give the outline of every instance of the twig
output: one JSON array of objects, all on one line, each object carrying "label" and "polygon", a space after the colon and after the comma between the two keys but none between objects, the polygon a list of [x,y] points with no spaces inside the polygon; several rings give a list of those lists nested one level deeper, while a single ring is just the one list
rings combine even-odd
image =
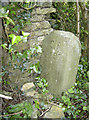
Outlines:
[{"label": "twig", "polygon": [[7,96],[0,94],[1,99],[2,98],[9,99],[14,99],[12,97],[8,96]]},{"label": "twig", "polygon": [[[44,100],[45,101],[49,104],[56,106],[60,108],[60,106],[59,105],[52,102],[47,101],[49,100]],[[44,99],[32,97],[30,98],[37,99],[38,99],[42,100]]]},{"label": "twig", "polygon": [[48,112],[50,110],[52,106],[50,107],[46,110],[43,112],[42,113],[39,117],[41,117],[45,115],[47,111]]},{"label": "twig", "polygon": [[22,113],[24,111],[19,111],[21,112],[11,114],[5,115],[0,115],[0,117],[11,116],[12,115],[16,115]]},{"label": "twig", "polygon": [[5,33],[9,43],[10,43],[10,42],[7,31],[5,26],[5,22],[3,18],[3,21]]},{"label": "twig", "polygon": [[55,106],[60,107],[59,105],[52,102],[47,101],[48,103]]}]

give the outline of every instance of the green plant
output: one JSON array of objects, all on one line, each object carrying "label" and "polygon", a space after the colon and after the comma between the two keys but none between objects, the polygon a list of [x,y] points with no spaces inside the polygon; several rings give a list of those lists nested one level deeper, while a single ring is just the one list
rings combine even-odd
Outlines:
[{"label": "green plant", "polygon": [[[19,29],[20,29],[25,26],[23,25],[28,23],[23,19],[23,20],[21,19],[20,21],[20,17],[23,17],[21,16],[17,16],[17,19],[16,21],[21,23],[23,24],[17,24],[17,23],[15,24],[17,25],[12,28],[11,29],[12,34],[9,34],[8,36],[9,40],[1,45],[4,49],[8,50],[9,54],[11,55],[11,59],[10,63],[8,63],[9,65],[13,67],[13,69],[20,69],[23,73],[25,70],[31,74],[37,73],[36,74],[40,75],[41,71],[40,64],[40,62],[35,60],[38,55],[39,57],[42,52],[42,48],[40,46],[36,46],[33,48],[31,48],[27,50],[25,50],[21,52],[19,52],[15,46],[19,44],[19,43],[26,42],[27,42],[27,38],[30,34],[31,33],[27,33],[23,31],[22,30],[22,35],[17,34]],[[24,102],[22,103],[9,106],[7,110],[5,111],[9,111],[5,113],[8,115],[11,114],[14,114],[8,118],[26,118],[31,117],[32,110],[31,105],[30,103]],[[35,85],[38,86],[42,93],[44,94],[48,92],[46,89],[47,87],[47,83],[45,79],[39,79],[36,83],[35,81]],[[14,20],[16,19],[16,13],[17,15],[16,11],[13,10],[11,11],[12,8],[15,9],[17,8],[14,8],[14,4],[11,5],[10,6],[9,4],[10,8],[11,6],[9,15],[12,19],[14,15],[14,17],[13,21]],[[6,19],[6,23],[5,26],[8,28],[10,28],[10,21],[9,23]],[[39,102],[37,101],[35,101],[35,107],[39,109]],[[26,68],[26,63],[28,63],[29,61],[30,65],[29,69]],[[17,4],[15,4],[15,7],[17,7]],[[6,5],[6,9],[8,9],[8,5],[7,7]],[[23,11],[21,15],[25,15],[23,13]],[[14,30],[15,34],[13,32]],[[27,16],[22,16],[25,17]],[[40,85],[43,84],[42,86]]]},{"label": "green plant", "polygon": [[[11,116],[9,116],[10,119],[15,118],[30,118],[33,111],[32,105],[28,102],[25,102],[27,101],[14,105],[10,105],[7,109],[9,114],[15,113]],[[18,114],[15,114],[16,113]]]},{"label": "green plant", "polygon": [[35,108],[39,109],[39,103],[36,99],[34,102],[35,102]]},{"label": "green plant", "polygon": [[9,46],[5,43],[0,45],[3,47],[3,48],[8,50],[10,54],[11,52],[13,55],[16,51],[13,47],[14,45],[19,43],[20,41],[25,42],[27,42],[27,37],[29,34],[30,33],[26,33],[22,31],[23,36],[18,35],[17,37],[15,34],[10,34],[9,37],[11,40],[10,44],[9,42]]},{"label": "green plant", "polygon": [[0,6],[0,18],[6,19],[8,23],[12,23],[14,26],[15,24],[11,18],[9,16],[9,10],[6,11],[4,7]]},{"label": "green plant", "polygon": [[45,78],[36,77],[36,81],[37,79],[36,84],[40,89],[41,89],[43,94],[44,94],[48,93],[47,86],[48,88],[48,83]]},{"label": "green plant", "polygon": [[79,119],[83,119],[87,118],[89,110],[88,100],[88,96],[89,96],[87,87],[85,83],[89,82],[88,81],[88,62],[86,58],[81,58],[80,63],[78,69],[78,73],[76,78],[77,78],[75,85],[69,89],[68,90],[62,97],[63,98],[60,98],[56,101],[60,101],[59,104],[61,106],[62,106],[64,112],[66,117],[72,119],[72,118]]}]

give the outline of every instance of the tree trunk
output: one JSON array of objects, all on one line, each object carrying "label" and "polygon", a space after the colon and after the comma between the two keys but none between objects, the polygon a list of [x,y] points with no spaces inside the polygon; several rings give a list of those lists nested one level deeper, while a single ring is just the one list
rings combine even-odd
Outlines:
[{"label": "tree trunk", "polygon": [[76,7],[77,11],[77,35],[79,38],[80,40],[80,17],[79,8],[79,4],[78,0],[77,1]]},{"label": "tree trunk", "polygon": [[88,15],[87,13],[88,17],[87,21],[88,31],[88,39],[87,46],[87,50],[88,60],[89,62],[89,9],[88,11]]},{"label": "tree trunk", "polygon": [[83,56],[86,56],[88,54],[89,56],[89,53],[86,52],[88,52],[87,48],[88,50],[88,43],[89,45],[88,40],[89,42],[88,38],[88,34],[87,33],[89,28],[88,27],[88,23],[89,25],[88,20],[88,14],[87,9],[84,2],[83,5],[81,2],[80,5],[83,17],[84,25],[84,45],[86,48],[83,53]]},{"label": "tree trunk", "polygon": [[87,47],[88,43],[88,38],[87,33],[88,29],[87,22],[87,10],[85,8],[85,14],[84,18],[85,20],[85,32],[86,30],[84,37],[84,44],[86,48],[85,52],[84,50],[84,55],[87,55],[87,51],[88,45]]}]

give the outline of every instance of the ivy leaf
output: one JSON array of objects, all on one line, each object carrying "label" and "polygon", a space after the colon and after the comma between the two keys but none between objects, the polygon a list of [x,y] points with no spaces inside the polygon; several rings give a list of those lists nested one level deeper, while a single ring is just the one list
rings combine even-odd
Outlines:
[{"label": "ivy leaf", "polygon": [[87,107],[85,106],[84,105],[83,110],[87,110]]},{"label": "ivy leaf", "polygon": [[6,24],[9,25],[10,23],[10,21],[6,20]]},{"label": "ivy leaf", "polygon": [[16,36],[16,39],[17,43],[21,41],[21,37],[20,36]]},{"label": "ivy leaf", "polygon": [[70,93],[74,93],[74,92],[73,88],[69,88],[71,89],[68,89],[69,94]]},{"label": "ivy leaf", "polygon": [[17,112],[21,111],[23,107],[23,103],[19,103],[21,104],[12,105],[7,108],[11,108],[7,110],[10,112]]},{"label": "ivy leaf", "polygon": [[43,88],[42,90],[44,94],[49,92],[48,91],[48,90],[45,89],[47,88]]},{"label": "ivy leaf", "polygon": [[11,15],[12,14],[16,15],[16,11],[11,11]]},{"label": "ivy leaf", "polygon": [[9,37],[12,38],[12,44],[13,46],[16,42],[16,45],[20,40],[21,42],[21,37],[19,36],[15,36],[14,34],[10,34]]},{"label": "ivy leaf", "polygon": [[22,35],[25,37],[29,36],[31,34],[23,31],[22,30]]},{"label": "ivy leaf", "polygon": [[42,48],[39,46],[37,46],[37,53],[42,53]]},{"label": "ivy leaf", "polygon": [[10,34],[9,37],[12,38],[12,44],[13,46],[16,42],[16,36],[14,34]]},{"label": "ivy leaf", "polygon": [[17,44],[16,37],[14,34],[12,40],[12,44],[13,46],[16,42]]},{"label": "ivy leaf", "polygon": [[46,79],[44,78],[41,79],[43,83],[46,83]]},{"label": "ivy leaf", "polygon": [[32,105],[30,103],[26,102],[25,101],[24,106],[25,110],[23,112],[25,115],[26,113],[28,117],[31,117],[33,110]]},{"label": "ivy leaf", "polygon": [[41,88],[43,88],[43,84],[44,83],[40,82],[36,84]]},{"label": "ivy leaf", "polygon": [[39,109],[39,102],[37,101],[35,101],[35,108]]},{"label": "ivy leaf", "polygon": [[5,43],[3,44],[0,45],[5,49],[7,48],[7,43]]},{"label": "ivy leaf", "polygon": [[33,69],[37,74],[38,72],[39,74],[38,67],[35,63],[35,65],[30,67],[30,69]]},{"label": "ivy leaf", "polygon": [[[4,8],[0,8],[0,18],[8,16],[7,15],[7,14]],[[1,7],[1,6],[0,5],[0,7]]]}]

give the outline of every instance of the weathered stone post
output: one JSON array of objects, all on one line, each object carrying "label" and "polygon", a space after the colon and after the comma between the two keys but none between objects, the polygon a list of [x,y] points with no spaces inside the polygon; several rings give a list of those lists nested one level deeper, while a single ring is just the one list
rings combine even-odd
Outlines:
[{"label": "weathered stone post", "polygon": [[76,78],[77,71],[80,55],[80,44],[79,40],[73,33],[69,32],[62,31],[56,30],[55,30],[52,32],[44,39],[42,44],[43,52],[41,59],[42,70],[42,74],[41,76],[46,78],[48,82],[48,88],[49,92],[56,96],[61,95],[61,93],[65,91],[69,88],[74,85]]}]

